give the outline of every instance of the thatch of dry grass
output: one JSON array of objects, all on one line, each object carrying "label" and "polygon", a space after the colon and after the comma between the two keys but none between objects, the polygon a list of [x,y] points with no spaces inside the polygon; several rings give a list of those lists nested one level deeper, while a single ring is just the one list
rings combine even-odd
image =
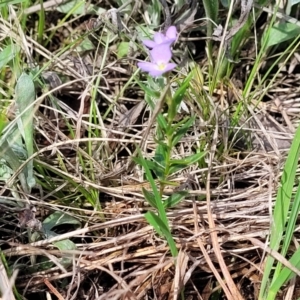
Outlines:
[{"label": "thatch of dry grass", "polygon": [[[186,299],[208,299],[213,294],[229,288],[229,295],[236,288],[244,299],[257,299],[265,256],[270,253],[285,265],[290,266],[288,261],[267,247],[273,203],[286,154],[298,123],[297,117],[299,113],[297,76],[292,68],[286,72],[283,67],[270,88],[258,87],[251,99],[243,99],[241,88],[232,82],[221,84],[211,96],[206,82],[195,82],[185,101],[188,113],[196,114],[195,125],[174,151],[174,157],[184,157],[202,146],[208,153],[203,166],[193,165],[170,179],[175,184],[166,188],[166,196],[176,189],[189,190],[189,196],[178,205],[168,211],[173,236],[179,252],[176,262],[170,255],[166,241],[159,237],[145,221],[143,214],[151,208],[144,199],[142,187],[149,188],[149,184],[143,180],[142,170],[133,164],[130,158],[139,144],[144,143],[144,156],[151,158],[155,147],[155,124],[149,124],[151,114],[143,101],[143,93],[131,77],[135,69],[135,60],[139,53],[132,53],[129,59],[116,59],[116,41],[104,51],[103,40],[96,39],[111,29],[106,23],[94,21],[79,22],[72,18],[55,32],[53,40],[68,40],[71,48],[61,52],[64,46],[50,42],[47,48],[37,42],[30,32],[23,32],[16,19],[9,22],[2,19],[0,23],[0,36],[2,40],[9,36],[21,49],[29,64],[38,57],[43,66],[41,75],[49,86],[44,85],[45,90],[39,90],[35,105],[35,134],[37,151],[33,156],[40,188],[34,189],[31,195],[24,195],[16,183],[17,171],[7,183],[1,182],[1,228],[2,252],[11,270],[19,270],[14,278],[17,290],[30,299],[36,292],[51,293],[60,299],[179,299],[182,292]],[[25,228],[19,228],[20,211],[15,209],[15,203],[27,202],[38,211],[30,216],[41,221],[55,211],[64,212],[80,222],[80,228],[67,224],[60,225],[56,231],[58,235],[51,237],[40,235],[39,240],[30,243]],[[76,52],[75,47],[85,35],[100,46],[87,54]],[[234,128],[227,127],[238,104],[241,100],[245,102],[240,121]],[[57,249],[54,242],[71,239],[76,246],[76,250]],[[15,116],[14,101],[10,98],[9,117],[13,122]],[[207,61],[203,59],[199,62],[204,78],[207,73]],[[245,56],[241,67],[244,71],[253,64]],[[129,37],[134,38],[133,25],[128,22]],[[266,93],[265,102],[258,101],[262,93]],[[53,19],[55,12],[48,11],[46,16]],[[19,192],[19,200],[12,196],[13,191]],[[32,7],[27,9],[28,15],[37,10]],[[142,7],[130,15],[134,19]],[[229,275],[234,286],[227,286]],[[7,88],[12,95],[12,88],[7,80]],[[298,67],[298,62],[292,61],[291,66]],[[43,263],[47,257],[48,265]]]}]

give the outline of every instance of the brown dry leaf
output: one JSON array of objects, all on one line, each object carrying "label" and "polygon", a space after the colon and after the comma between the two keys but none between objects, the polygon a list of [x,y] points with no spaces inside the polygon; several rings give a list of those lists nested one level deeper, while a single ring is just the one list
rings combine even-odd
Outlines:
[{"label": "brown dry leaf", "polygon": [[177,300],[180,293],[184,285],[183,283],[184,281],[184,277],[186,273],[186,269],[188,265],[189,260],[188,256],[184,250],[180,249],[180,250],[177,257],[176,262],[175,274],[168,299],[171,300]]},{"label": "brown dry leaf", "polygon": [[42,224],[39,220],[35,218],[36,210],[35,206],[30,208],[25,208],[20,211],[18,217],[19,215],[19,224],[21,228],[25,227],[33,229],[39,231],[42,229]]}]

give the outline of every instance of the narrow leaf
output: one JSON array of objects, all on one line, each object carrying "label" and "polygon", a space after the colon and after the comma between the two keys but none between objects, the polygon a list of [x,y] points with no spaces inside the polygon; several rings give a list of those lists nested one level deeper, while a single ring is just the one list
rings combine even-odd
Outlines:
[{"label": "narrow leaf", "polygon": [[188,192],[186,191],[181,191],[177,192],[168,197],[167,200],[164,201],[164,207],[166,208],[170,208],[175,206],[176,205],[185,198],[188,194]]},{"label": "narrow leaf", "polygon": [[189,117],[188,119],[182,127],[178,129],[174,136],[173,135],[172,146],[175,146],[187,132],[191,126],[194,122],[195,121],[195,117],[193,116],[194,117]]},{"label": "narrow leaf", "polygon": [[[0,69],[1,69],[7,65],[15,56],[19,51],[20,49],[19,47],[13,44],[11,44],[7,46],[0,52]],[[1,8],[1,4],[0,6]]]},{"label": "narrow leaf", "polygon": [[175,242],[169,229],[159,217],[152,212],[147,212],[145,215],[146,220],[148,221],[150,225],[152,225],[157,232],[162,236],[165,237],[168,243],[171,252],[173,257],[176,257],[178,253]]},{"label": "narrow leaf", "polygon": [[[284,167],[283,172],[281,179],[281,185],[278,190],[273,214],[272,219],[271,233],[270,240],[270,248],[276,251],[278,251],[280,244],[281,244],[287,220],[292,194],[293,186],[294,184],[300,151],[300,125],[296,132]],[[269,255],[267,259],[264,271],[264,275],[262,281],[260,294],[260,298],[262,298],[266,295],[268,283],[270,276],[271,271],[273,267],[274,262],[274,258]],[[280,271],[279,265],[278,265],[273,276],[272,284],[278,278]]]},{"label": "narrow leaf", "polygon": [[[34,117],[32,104],[35,100],[35,89],[34,84],[30,76],[23,72],[18,81],[16,87],[16,104],[18,109],[18,113],[20,117],[18,121],[18,127],[23,138],[24,139],[28,157],[32,156],[33,152],[33,117]],[[28,186],[31,188],[35,185],[35,180],[33,176],[33,161],[31,160],[27,165],[27,178],[26,178]]]},{"label": "narrow leaf", "polygon": [[197,162],[200,159],[205,156],[206,152],[201,152],[194,154],[187,157],[183,159],[174,159],[170,160],[170,163],[173,164],[180,165],[190,165]]},{"label": "narrow leaf", "polygon": [[157,207],[154,195],[152,194],[154,193],[151,193],[144,188],[142,188],[142,191],[145,198],[151,206],[157,209]]},{"label": "narrow leaf", "polygon": [[[296,276],[296,274],[288,268],[284,267],[277,278],[276,279],[272,284],[269,290],[268,299],[275,299],[278,292],[286,282]],[[300,249],[299,247],[295,253],[294,253],[289,261],[292,265],[299,269],[300,267]]]},{"label": "narrow leaf", "polygon": [[181,102],[183,98],[187,88],[189,87],[190,81],[193,75],[193,74],[191,71],[188,76],[185,79],[178,89],[176,91],[173,97],[173,99],[174,103],[178,106]]}]

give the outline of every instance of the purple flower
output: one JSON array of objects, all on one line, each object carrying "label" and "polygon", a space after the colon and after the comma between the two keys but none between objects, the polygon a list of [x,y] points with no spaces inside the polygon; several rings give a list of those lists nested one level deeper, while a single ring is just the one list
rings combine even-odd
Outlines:
[{"label": "purple flower", "polygon": [[172,53],[170,49],[170,45],[167,43],[159,43],[161,44],[155,46],[150,52],[150,58],[151,62],[140,62],[138,63],[138,67],[142,70],[149,73],[149,75],[153,76],[154,77],[160,76],[164,73],[173,70],[176,66],[176,64],[172,63],[169,62],[172,56]]},{"label": "purple flower", "polygon": [[158,32],[160,33],[155,33],[153,39],[155,40],[144,40],[142,41],[144,45],[151,49],[161,44],[168,44],[170,47],[172,43],[174,43],[177,37],[177,30],[175,26],[170,26],[167,30],[165,34]]}]

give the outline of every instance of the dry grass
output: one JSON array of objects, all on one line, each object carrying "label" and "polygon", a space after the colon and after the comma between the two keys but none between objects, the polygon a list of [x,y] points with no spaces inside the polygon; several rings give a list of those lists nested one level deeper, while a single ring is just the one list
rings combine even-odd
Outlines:
[{"label": "dry grass", "polygon": [[[135,58],[139,55],[132,53],[129,59],[117,59],[113,42],[107,49],[100,39],[97,47],[87,55],[75,51],[76,42],[70,42],[71,47],[65,51],[53,42],[45,47],[35,41],[35,37],[21,31],[16,19],[10,23],[0,20],[0,39],[9,36],[23,49],[28,61],[34,61],[36,55],[43,64],[42,75],[48,85],[39,91],[35,104],[35,134],[37,151],[34,155],[37,178],[42,188],[33,190],[32,195],[24,195],[17,184],[11,185],[17,177],[16,172],[6,184],[2,182],[0,193],[2,201],[1,233],[2,249],[11,270],[20,269],[16,281],[16,289],[30,300],[36,292],[53,293],[59,299],[178,299],[184,286],[185,299],[207,299],[221,288],[215,278],[230,276],[244,299],[257,299],[265,255],[271,252],[267,245],[270,226],[270,214],[286,154],[298,122],[299,109],[298,100],[297,75],[293,69],[286,73],[282,68],[272,87],[258,87],[250,101],[242,97],[242,86],[221,84],[212,96],[208,95],[209,86],[194,82],[194,92],[187,96],[185,102],[189,111],[198,115],[194,127],[174,151],[174,157],[183,157],[204,146],[209,153],[203,166],[194,165],[170,179],[177,185],[167,187],[166,194],[170,194],[176,189],[189,190],[189,197],[167,213],[179,254],[176,265],[170,254],[165,240],[161,239],[145,221],[143,214],[152,208],[146,203],[141,189],[149,185],[143,179],[142,170],[132,164],[130,157],[134,154],[137,145],[144,144],[143,154],[152,158],[155,149],[154,130],[155,124],[149,124],[151,114],[143,101],[143,94],[131,76],[135,70]],[[41,236],[39,241],[29,242],[26,230],[18,225],[20,216],[9,204],[16,201],[30,203],[38,212],[32,217],[42,221],[54,211],[62,211],[81,222],[81,228],[67,224],[60,225],[54,237]],[[74,19],[61,25],[54,35],[53,40],[71,33],[72,38],[86,36],[92,39],[111,29],[102,23],[79,22]],[[228,128],[229,121],[240,101],[245,102],[244,109],[236,128]],[[70,238],[76,245],[76,250],[58,250],[53,243]],[[11,100],[9,119],[14,120],[14,101]],[[200,63],[205,78],[207,63],[204,59]],[[242,67],[246,70],[252,63],[245,58]],[[132,24],[128,24],[128,36],[133,37]],[[287,265],[287,261],[277,253],[271,253]],[[16,189],[21,199],[16,199],[10,193]],[[48,258],[48,266],[42,264],[42,258]],[[260,102],[262,93],[267,95]],[[133,11],[132,19],[138,14]]]}]

